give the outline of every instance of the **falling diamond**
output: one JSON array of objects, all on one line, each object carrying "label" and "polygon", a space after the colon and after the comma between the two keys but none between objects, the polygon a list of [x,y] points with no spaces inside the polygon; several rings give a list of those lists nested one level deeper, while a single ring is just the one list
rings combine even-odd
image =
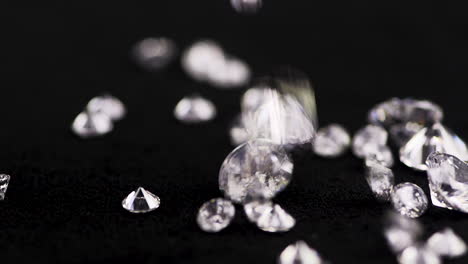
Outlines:
[{"label": "falling diamond", "polygon": [[72,131],[77,135],[83,138],[95,137],[104,135],[108,133],[113,130],[113,125],[112,121],[109,116],[103,113],[99,112],[93,113],[85,111],[79,114],[75,119],[72,125]]},{"label": "falling diamond", "polygon": [[208,81],[216,87],[221,88],[232,88],[241,86],[246,84],[250,79],[251,72],[249,66],[244,62],[238,59],[227,57],[220,66],[211,70],[211,71],[208,75]]},{"label": "falling diamond", "polygon": [[244,211],[247,217],[251,222],[256,223],[261,215],[267,210],[271,210],[274,206],[272,202],[267,200],[254,200],[254,201],[244,204]]},{"label": "falling diamond", "polygon": [[365,153],[365,159],[368,160],[372,160],[378,162],[384,166],[388,168],[392,167],[394,163],[393,155],[389,147],[385,145],[382,145],[366,144],[363,149]]},{"label": "falling diamond", "polygon": [[193,96],[188,96],[183,98],[176,106],[174,112],[175,117],[179,120],[185,123],[194,123],[205,122],[213,119],[216,115],[216,108],[212,102],[200,96],[196,95],[191,95]]},{"label": "falling diamond", "polygon": [[421,224],[416,219],[412,219],[395,212],[387,212],[385,219],[384,235],[391,249],[395,253],[399,253],[403,251],[403,250],[416,244],[422,235],[423,231]]},{"label": "falling diamond", "polygon": [[375,145],[379,146],[387,144],[388,133],[381,127],[374,125],[367,125],[367,126],[357,131],[353,139],[352,146],[353,152],[356,156],[361,158],[365,158],[366,154],[366,150],[364,150],[370,146],[368,145]]},{"label": "falling diamond", "polygon": [[245,127],[241,116],[237,116],[234,120],[231,125],[229,132],[231,140],[231,143],[235,146],[237,146],[247,141],[250,137]]},{"label": "falling diamond", "polygon": [[280,255],[278,260],[278,264],[322,264],[323,262],[317,251],[311,248],[303,241],[297,241],[297,242],[286,247]]},{"label": "falling diamond", "polygon": [[432,235],[426,243],[427,247],[440,256],[444,256],[452,258],[459,257],[465,254],[467,250],[467,247],[464,241],[456,234],[454,232],[451,228],[445,228],[445,229]]},{"label": "falling diamond", "polygon": [[112,120],[119,120],[123,118],[126,114],[126,110],[124,104],[117,98],[113,96],[108,94],[103,94],[105,95],[97,96],[90,100],[87,106],[87,111],[91,113],[102,113],[108,116]]},{"label": "falling diamond", "polygon": [[10,176],[6,174],[0,174],[0,201],[3,200],[4,200],[9,183],[10,179]]},{"label": "falling diamond", "polygon": [[436,151],[453,155],[463,160],[468,160],[468,151],[464,142],[458,137],[440,123],[436,123],[431,127],[424,128],[412,137],[400,150],[400,160],[409,167],[420,170],[427,170],[427,166],[425,163],[428,156],[432,153]]},{"label": "falling diamond", "polygon": [[261,9],[262,5],[262,0],[231,0],[231,4],[234,9],[239,13],[248,14],[252,14],[257,12]]},{"label": "falling diamond", "polygon": [[288,185],[291,179],[293,164],[283,147],[274,144],[268,140],[256,139],[247,142],[239,146],[228,155],[222,165],[219,174],[219,187],[226,197],[235,202],[241,203],[245,202],[247,195],[254,190],[263,196],[262,198],[271,199]]},{"label": "falling diamond", "polygon": [[351,141],[350,137],[348,133],[341,125],[335,124],[331,124],[318,130],[315,138],[313,142],[313,149],[316,154],[325,157],[336,157],[344,153],[349,146]]},{"label": "falling diamond", "polygon": [[267,101],[268,95],[270,88],[266,86],[257,86],[247,90],[243,95],[241,99],[241,108],[243,112],[255,111],[257,109],[263,104]]},{"label": "falling diamond", "polygon": [[132,50],[132,56],[136,63],[144,69],[151,71],[158,71],[164,68],[173,61],[177,53],[176,45],[173,40],[166,38],[163,37],[159,38],[147,38],[142,40],[135,45]]},{"label": "falling diamond", "polygon": [[398,258],[399,263],[402,264],[440,264],[442,263],[439,256],[434,252],[426,247],[421,245],[416,245],[418,246],[412,246],[408,248],[405,249]]},{"label": "falling diamond", "polygon": [[289,230],[294,227],[295,223],[295,219],[284,210],[278,205],[272,206],[274,207],[266,208],[258,218],[256,223],[258,227],[264,231],[269,232],[285,232]]},{"label": "falling diamond", "polygon": [[379,199],[385,201],[389,201],[392,189],[394,185],[394,176],[392,170],[386,167],[377,161],[368,159],[366,162],[367,171],[366,169],[366,178],[367,182],[375,196]]},{"label": "falling diamond", "polygon": [[160,201],[159,197],[155,195],[141,187],[140,187],[135,191],[131,192],[122,202],[123,208],[132,213],[146,213],[152,211],[156,209],[160,206]]},{"label": "falling diamond", "polygon": [[414,218],[421,216],[427,209],[428,205],[428,200],[423,190],[418,186],[412,183],[402,183],[395,186],[391,195],[391,201],[395,210],[401,214],[409,217]]},{"label": "falling diamond", "polygon": [[207,232],[217,232],[227,227],[230,223],[234,217],[235,213],[235,208],[233,204],[229,201],[221,198],[217,198],[209,201],[203,204],[199,210],[197,218],[197,222],[201,229]]}]

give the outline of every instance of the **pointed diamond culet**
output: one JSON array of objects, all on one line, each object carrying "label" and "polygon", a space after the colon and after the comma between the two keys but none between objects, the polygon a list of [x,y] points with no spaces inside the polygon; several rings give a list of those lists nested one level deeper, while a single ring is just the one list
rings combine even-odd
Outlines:
[{"label": "pointed diamond culet", "polygon": [[303,241],[297,241],[297,242],[286,247],[280,255],[278,260],[278,264],[322,264],[323,262],[317,251],[311,248]]},{"label": "pointed diamond culet", "polygon": [[456,135],[440,123],[436,123],[430,127],[424,128],[414,135],[400,150],[400,160],[409,167],[419,170],[427,170],[426,159],[432,153],[436,151],[453,155],[463,160],[468,160],[468,152],[466,144]]},{"label": "pointed diamond culet", "polygon": [[6,192],[9,184],[10,178],[10,176],[6,174],[0,174],[0,201],[5,199]]},{"label": "pointed diamond culet", "polygon": [[93,137],[102,136],[112,131],[113,125],[111,118],[107,115],[101,112],[94,112],[84,111],[77,116],[74,121],[71,128],[73,132],[77,135],[82,138],[88,138]]},{"label": "pointed diamond culet", "polygon": [[191,95],[183,98],[176,106],[174,110],[174,116],[179,120],[184,123],[197,123],[209,121],[216,117],[216,108],[214,104],[210,101],[198,95]]},{"label": "pointed diamond culet", "polygon": [[231,201],[220,198],[216,198],[209,201],[203,204],[199,210],[197,217],[197,222],[199,226],[203,231],[210,232],[218,232],[227,227],[231,222],[234,217],[235,213],[235,208]]},{"label": "pointed diamond culet", "polygon": [[123,208],[132,213],[144,213],[152,211],[156,209],[160,206],[160,201],[159,197],[155,195],[141,187],[140,187],[135,191],[131,192],[122,202]]}]

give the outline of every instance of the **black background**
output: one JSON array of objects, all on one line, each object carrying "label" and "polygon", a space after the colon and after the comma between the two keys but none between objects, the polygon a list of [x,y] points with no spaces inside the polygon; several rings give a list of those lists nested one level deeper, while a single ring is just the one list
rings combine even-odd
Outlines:
[{"label": "black background", "polygon": [[[393,96],[427,98],[444,107],[446,117],[444,122],[463,138],[468,138],[465,91],[468,79],[468,38],[466,9],[447,1],[434,5],[428,2],[394,1],[265,1],[264,7],[256,17],[235,14],[227,0],[156,0],[152,1],[66,1],[21,3],[17,1],[3,1],[0,5],[1,38],[0,45],[0,112],[2,127],[0,131],[0,171],[12,175],[6,201],[0,202],[0,258],[2,263],[111,263],[128,261],[136,263],[274,263],[282,249],[299,238],[306,241],[332,263],[396,263],[395,258],[388,249],[382,236],[381,218],[388,206],[375,201],[364,180],[361,161],[349,154],[337,159],[321,159],[308,152],[295,155],[295,177],[288,188],[275,199],[298,220],[296,227],[286,234],[267,234],[248,224],[241,209],[230,227],[217,234],[203,233],[196,224],[195,216],[199,206],[208,199],[220,196],[217,184],[218,170],[224,158],[232,150],[227,132],[229,122],[238,113],[241,90],[219,90],[190,80],[176,63],[162,73],[150,74],[139,70],[128,58],[129,49],[136,41],[149,36],[170,36],[182,49],[199,38],[213,38],[229,52],[246,60],[257,76],[279,65],[290,64],[306,72],[316,86],[320,124],[339,122],[353,132],[364,125],[367,110],[376,103]],[[107,90],[124,101],[128,108],[128,116],[116,125],[114,132],[100,139],[81,141],[70,132],[69,125],[90,98]],[[187,126],[173,119],[173,108],[179,99],[192,92],[199,92],[214,101],[218,108],[218,117],[211,123]],[[467,241],[467,215],[432,207],[421,219],[429,234],[449,225]],[[160,196],[162,202],[159,210],[143,215],[132,215],[121,208],[121,200],[131,191],[140,185]],[[394,169],[398,182],[411,181],[421,185],[428,195],[425,173],[415,172],[399,164]],[[467,263],[467,256],[447,263]]]}]

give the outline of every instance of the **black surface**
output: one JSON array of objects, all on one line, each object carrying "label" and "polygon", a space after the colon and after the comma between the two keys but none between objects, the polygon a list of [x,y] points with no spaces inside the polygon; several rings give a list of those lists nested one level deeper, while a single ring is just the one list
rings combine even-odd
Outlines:
[{"label": "black surface", "polygon": [[[450,3],[429,4],[404,1],[265,1],[263,10],[256,16],[240,16],[232,10],[227,0],[177,1],[75,1],[59,1],[55,3],[4,1],[0,4],[1,40],[0,45],[0,112],[3,126],[0,130],[0,171],[13,175],[6,200],[0,203],[0,263],[111,263],[127,261],[133,263],[274,263],[281,250],[290,243],[302,238],[333,263],[396,263],[395,258],[388,249],[381,234],[381,217],[387,207],[374,200],[364,181],[361,161],[348,154],[341,158],[325,160],[308,153],[296,155],[295,179],[276,200],[297,219],[297,226],[286,234],[268,234],[247,223],[241,209],[230,227],[218,234],[201,233],[195,222],[196,209],[205,201],[218,196],[217,173],[222,161],[232,148],[226,131],[229,123],[239,110],[241,90],[224,91],[191,81],[175,63],[165,73],[149,74],[141,71],[127,59],[132,43],[147,36],[170,36],[183,48],[198,38],[211,38],[220,42],[226,50],[246,60],[258,76],[278,65],[289,64],[305,71],[315,83],[321,124],[339,122],[354,132],[365,123],[366,112],[373,104],[393,96],[409,96],[431,99],[443,106],[446,115],[445,124],[467,139],[466,97],[462,96],[468,81],[468,48],[466,8]],[[69,124],[90,98],[104,91],[109,91],[124,101],[129,109],[127,118],[117,124],[114,132],[100,139],[81,141],[70,132]],[[181,97],[196,90],[213,100],[219,109],[218,118],[212,123],[189,126],[178,123],[172,116],[173,107]],[[161,209],[146,215],[133,215],[120,208],[123,197],[140,184],[161,197]],[[421,219],[429,234],[446,226],[453,227],[466,241],[468,217],[464,214],[431,207]],[[428,192],[425,174],[415,172],[398,164],[395,169],[398,182],[407,181],[418,183]],[[448,263],[467,263],[467,256]]]}]

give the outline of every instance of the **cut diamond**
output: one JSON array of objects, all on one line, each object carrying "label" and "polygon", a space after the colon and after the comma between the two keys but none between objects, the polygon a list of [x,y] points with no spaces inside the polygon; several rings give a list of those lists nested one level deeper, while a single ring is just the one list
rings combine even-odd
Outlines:
[{"label": "cut diamond", "polygon": [[317,251],[311,248],[303,241],[298,241],[295,243],[290,245],[283,250],[279,257],[278,264],[322,264],[323,262]]},{"label": "cut diamond", "polygon": [[289,230],[294,227],[295,223],[295,219],[278,205],[274,205],[273,207],[266,208],[258,218],[256,223],[259,228],[264,231],[269,232],[285,232]]},{"label": "cut diamond", "polygon": [[159,197],[155,195],[141,187],[140,187],[135,191],[131,192],[122,202],[123,208],[132,213],[144,213],[152,211],[156,209],[160,206],[160,201]]},{"label": "cut diamond", "polygon": [[426,244],[428,248],[440,256],[444,256],[452,258],[459,257],[467,253],[467,247],[464,241],[456,234],[454,232],[451,228],[445,228],[445,229],[432,235],[428,240]]},{"label": "cut diamond", "polygon": [[231,4],[232,6],[238,13],[251,14],[258,12],[260,8],[261,10],[262,4],[262,0],[231,0]]},{"label": "cut diamond", "polygon": [[0,174],[0,201],[3,200],[4,200],[9,183],[10,179],[10,176],[6,174]]},{"label": "cut diamond", "polygon": [[391,201],[395,210],[401,214],[412,218],[416,218],[420,216],[427,210],[428,206],[428,201],[427,197],[422,189],[418,186],[412,183],[402,183],[395,186],[391,195]]},{"label": "cut diamond", "polygon": [[381,127],[374,125],[367,125],[367,126],[357,131],[353,139],[352,146],[353,152],[356,156],[364,159],[367,153],[365,148],[374,149],[369,147],[373,145],[381,146],[386,144],[388,136],[388,133]]},{"label": "cut diamond", "polygon": [[389,246],[394,253],[399,253],[403,251],[403,250],[416,244],[422,235],[423,231],[421,224],[415,219],[409,218],[398,213],[392,212],[387,212],[385,220],[384,234]]},{"label": "cut diamond", "polygon": [[233,204],[229,201],[221,198],[217,198],[209,201],[203,204],[199,210],[197,218],[197,222],[199,226],[203,231],[210,232],[218,232],[227,227],[231,222],[234,217],[235,213],[235,208]]},{"label": "cut diamond", "polygon": [[237,146],[247,141],[250,137],[244,125],[243,120],[241,116],[237,116],[233,121],[230,128],[229,132],[231,140],[231,143],[235,146]]},{"label": "cut diamond", "polygon": [[255,87],[248,89],[243,95],[241,99],[241,108],[243,112],[255,111],[257,109],[263,104],[267,101],[268,95],[268,94],[270,90],[271,89],[266,86],[255,86]]},{"label": "cut diamond", "polygon": [[392,167],[394,163],[393,155],[389,147],[385,145],[382,145],[366,144],[363,149],[366,154],[365,155],[365,159],[368,160],[372,160],[378,162],[384,166],[388,168]]},{"label": "cut diamond", "polygon": [[247,217],[251,222],[256,223],[260,217],[265,211],[266,210],[271,210],[274,206],[272,202],[267,200],[254,200],[254,201],[244,204],[244,211]]},{"label": "cut diamond", "polygon": [[268,140],[256,139],[247,142],[239,146],[230,153],[226,158],[220,170],[219,177],[219,187],[226,197],[235,202],[244,203],[249,193],[254,191],[263,198],[269,199],[274,197],[277,193],[284,189],[290,182],[293,169],[293,164],[283,147],[274,144]]},{"label": "cut diamond", "polygon": [[313,149],[316,154],[325,157],[336,157],[342,154],[346,151],[350,144],[351,139],[348,133],[341,125],[336,124],[332,124],[325,127],[320,128],[317,132],[316,136],[313,142]]},{"label": "cut diamond", "polygon": [[415,245],[417,246],[412,246],[405,249],[398,258],[399,263],[402,264],[441,264],[442,262],[439,256],[434,252],[428,248],[424,246],[420,245]]},{"label": "cut diamond", "polygon": [[379,200],[388,201],[390,200],[390,196],[394,185],[394,176],[392,170],[386,167],[377,161],[368,159],[366,162],[366,178],[367,182],[371,189],[373,193]]},{"label": "cut diamond", "polygon": [[170,63],[174,60],[177,53],[177,49],[176,45],[173,40],[163,37],[158,38],[147,38],[140,41],[133,47],[132,52],[132,56],[136,63],[141,67],[146,70],[151,71],[158,71],[166,67]]},{"label": "cut diamond", "polygon": [[432,204],[440,207],[457,210],[468,213],[468,164],[454,156],[447,154],[437,152],[433,152],[428,158],[426,163],[428,167],[428,172],[427,170]]},{"label": "cut diamond", "polygon": [[112,120],[119,120],[124,117],[126,113],[126,109],[124,104],[117,98],[109,94],[104,94],[104,95],[93,97],[89,102],[87,106],[87,111],[91,113],[102,113],[108,116]]},{"label": "cut diamond", "polygon": [[194,123],[205,122],[213,119],[216,115],[216,108],[214,104],[210,101],[198,95],[188,96],[183,98],[176,106],[174,112],[175,117],[179,120],[185,123]]},{"label": "cut diamond", "polygon": [[109,116],[103,113],[99,112],[93,113],[86,111],[79,114],[75,119],[72,125],[72,131],[80,137],[85,138],[100,136],[104,135],[112,131],[113,127],[113,123]]},{"label": "cut diamond", "polygon": [[465,143],[458,137],[440,123],[436,123],[431,127],[423,128],[408,141],[400,150],[400,160],[409,167],[420,170],[427,170],[426,159],[432,153],[436,151],[453,155],[463,160],[468,160],[468,151]]}]

